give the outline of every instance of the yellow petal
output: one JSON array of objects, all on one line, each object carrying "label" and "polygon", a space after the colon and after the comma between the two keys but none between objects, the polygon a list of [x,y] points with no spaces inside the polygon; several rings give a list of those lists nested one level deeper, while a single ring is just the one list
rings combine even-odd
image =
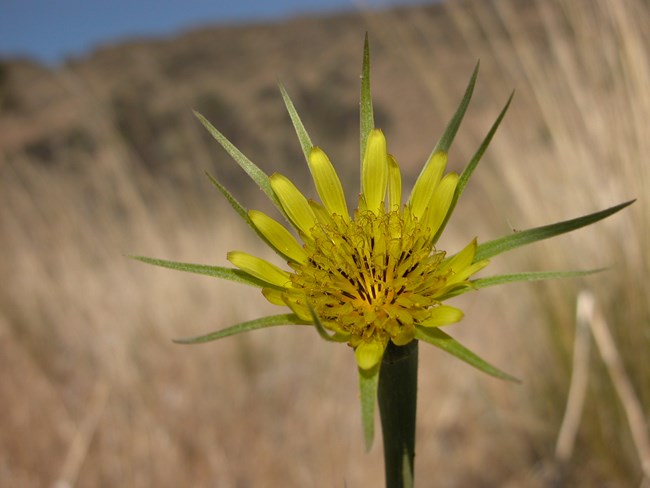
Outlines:
[{"label": "yellow petal", "polygon": [[479,271],[489,264],[489,260],[484,260],[473,263],[477,247],[477,240],[475,239],[465,247],[465,248],[455,255],[443,262],[439,271],[443,273],[451,269],[453,274],[446,280],[446,285],[452,285],[466,280],[471,276]]},{"label": "yellow petal", "polygon": [[[330,226],[335,224],[331,213],[322,205],[318,203],[313,200],[309,200],[309,204],[316,217],[317,221],[322,225]],[[348,220],[349,222],[349,216],[346,216]]]},{"label": "yellow petal", "polygon": [[263,288],[262,291],[263,296],[272,304],[282,306],[287,306],[283,297],[283,292],[274,288]]},{"label": "yellow petal", "polygon": [[386,140],[381,129],[373,129],[370,133],[368,137],[364,159],[362,165],[362,191],[367,209],[375,213],[379,211],[385,199],[388,180],[388,159],[386,149]]},{"label": "yellow petal", "polygon": [[441,265],[440,270],[445,271],[449,269],[459,270],[470,266],[474,258],[477,247],[477,239],[475,238],[462,250],[444,261]]},{"label": "yellow petal", "polygon": [[422,217],[426,209],[430,204],[433,196],[440,181],[447,163],[447,153],[439,151],[433,154],[423,169],[418,178],[411,193],[409,200],[410,207],[413,214],[418,219]]},{"label": "yellow petal", "polygon": [[369,342],[365,341],[361,341],[355,350],[355,357],[358,365],[362,370],[367,370],[372,368],[381,362],[386,345],[386,341],[373,340]]},{"label": "yellow petal", "polygon": [[471,276],[478,272],[489,264],[489,260],[484,260],[474,263],[467,267],[458,270],[454,269],[454,274],[451,280],[447,280],[447,284],[458,282],[466,280]]},{"label": "yellow petal", "polygon": [[307,260],[307,255],[302,247],[285,227],[278,222],[262,212],[251,209],[248,213],[249,217],[255,226],[259,231],[276,250],[294,262],[304,264]]},{"label": "yellow petal", "polygon": [[402,346],[409,344],[414,338],[415,332],[415,327],[407,327],[409,328],[404,328],[391,338],[392,341],[395,345]]},{"label": "yellow petal", "polygon": [[331,214],[338,214],[349,220],[349,214],[346,203],[343,189],[339,178],[334,168],[326,154],[319,147],[313,147],[309,155],[309,165],[314,182],[319,196],[324,205]]},{"label": "yellow petal", "polygon": [[241,251],[232,251],[227,254],[227,259],[238,268],[257,278],[270,284],[280,287],[288,286],[290,280],[289,273],[281,269],[265,260]]},{"label": "yellow petal", "polygon": [[312,236],[310,231],[316,224],[316,218],[305,197],[295,186],[290,180],[281,174],[276,173],[270,176],[270,183],[273,190],[276,195],[289,219],[295,228],[307,236]]},{"label": "yellow petal", "polygon": [[388,157],[388,211],[397,210],[401,207],[401,195],[402,189],[401,174],[399,166],[397,162],[393,156],[389,154]]},{"label": "yellow petal", "polygon": [[431,316],[424,321],[421,325],[425,327],[438,327],[458,322],[463,318],[464,314],[460,309],[446,305],[441,305],[431,310]]},{"label": "yellow petal", "polygon": [[305,301],[304,295],[295,293],[283,293],[282,297],[283,297],[285,305],[289,307],[300,319],[312,322],[312,317],[311,312]]},{"label": "yellow petal", "polygon": [[426,218],[425,225],[429,227],[432,236],[435,236],[449,210],[458,181],[459,177],[456,173],[449,173],[442,178],[434,194],[427,212],[425,212]]}]

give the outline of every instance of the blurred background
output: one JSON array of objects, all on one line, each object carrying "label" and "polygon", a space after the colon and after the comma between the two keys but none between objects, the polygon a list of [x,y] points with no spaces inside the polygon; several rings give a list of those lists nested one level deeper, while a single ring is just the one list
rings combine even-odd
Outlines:
[{"label": "blurred background", "polygon": [[647,0],[469,0],[428,3],[272,2],[273,8],[245,2],[47,2],[5,0],[0,7],[0,466],[1,487],[131,486],[135,487],[382,486],[381,438],[367,455],[363,449],[355,361],[349,349],[322,341],[312,328],[274,328],[196,347],[174,345],[170,339],[201,334],[277,311],[256,290],[203,277],[154,268],[127,259],[128,253],[225,266],[226,251],[237,249],[266,255],[256,238],[204,176],[206,170],[216,175],[249,208],[271,210],[264,196],[191,115],[196,108],[267,173],[284,172],[315,195],[299,145],[277,89],[278,79],[286,86],[315,144],[325,148],[354,198],[358,187],[358,86],[364,33],[370,35],[376,123],[386,133],[390,150],[404,168],[404,185],[411,185],[456,106],[477,59],[482,63],[475,95],[450,156],[450,169],[461,171],[514,89],[514,103],[457,209],[439,246],[453,253],[476,235],[482,242],[511,232],[589,213],[636,197],[635,205],[597,225],[495,258],[483,275],[530,270],[610,268],[605,272],[578,280],[502,286],[457,298],[467,316],[448,331],[488,360],[522,379],[520,386],[495,380],[433,348],[421,347],[416,472],[420,487],[649,486],[650,346],[649,284],[650,10]]}]

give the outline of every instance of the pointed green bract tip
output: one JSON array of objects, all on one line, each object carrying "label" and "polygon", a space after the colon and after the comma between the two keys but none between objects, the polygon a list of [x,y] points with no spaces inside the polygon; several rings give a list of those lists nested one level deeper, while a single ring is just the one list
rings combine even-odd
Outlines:
[{"label": "pointed green bract tip", "polygon": [[360,160],[363,160],[366,148],[366,143],[370,132],[374,127],[374,117],[370,86],[370,56],[368,36],[366,32],[364,47],[361,80],[360,109]]}]

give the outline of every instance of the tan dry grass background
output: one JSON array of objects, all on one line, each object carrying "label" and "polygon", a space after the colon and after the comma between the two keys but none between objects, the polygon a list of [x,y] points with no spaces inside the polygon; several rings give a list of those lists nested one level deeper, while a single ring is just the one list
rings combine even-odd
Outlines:
[{"label": "tan dry grass background", "polygon": [[[575,451],[564,477],[555,469],[553,453],[568,391],[575,297],[581,288],[592,290],[608,321],[647,417],[650,404],[648,277],[648,152],[650,120],[649,12],[643,0],[446,3],[433,17],[411,10],[382,15],[366,13],[359,22],[349,22],[360,41],[364,30],[370,30],[374,51],[373,87],[381,106],[393,106],[388,141],[411,182],[455,105],[477,57],[482,64],[476,97],[452,153],[452,169],[460,170],[513,88],[518,91],[513,106],[440,244],[454,250],[477,234],[483,241],[511,231],[587,213],[635,197],[634,207],[590,229],[496,259],[490,271],[587,268],[612,265],[608,273],[568,283],[509,286],[460,298],[467,318],[450,331],[492,361],[525,380],[520,387],[493,380],[435,350],[422,347],[416,471],[419,486],[546,486],[554,480],[569,486],[639,486],[643,476],[623,410],[597,354],[592,353],[590,388]],[[0,296],[0,486],[193,486],[374,486],[383,483],[380,440],[368,455],[363,452],[354,359],[348,349],[325,343],[309,328],[277,328],[194,348],[173,345],[169,338],[202,333],[273,311],[254,290],[209,279],[148,267],[125,259],[126,252],[223,265],[228,249],[258,250],[252,235],[205,180],[203,191],[157,178],[131,161],[136,157],[112,127],[113,141],[84,171],[35,164],[27,156],[4,161],[0,190],[0,275],[3,280]],[[421,95],[415,102],[404,99],[382,80],[398,71],[401,85]],[[109,114],[98,104],[88,124],[109,124]],[[181,172],[199,177],[206,166],[189,160]],[[206,141],[196,138],[191,154],[210,155]],[[177,130],[191,134],[202,129],[185,118]],[[232,163],[218,152],[218,168]],[[412,117],[412,106],[427,113]],[[211,120],[219,128],[228,120]]]}]

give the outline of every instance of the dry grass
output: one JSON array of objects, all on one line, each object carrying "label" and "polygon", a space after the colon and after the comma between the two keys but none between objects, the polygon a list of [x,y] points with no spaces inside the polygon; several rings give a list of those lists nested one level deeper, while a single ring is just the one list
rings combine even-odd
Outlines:
[{"label": "dry grass", "polygon": [[[0,182],[0,275],[5,282],[0,293],[0,396],[0,485],[5,486],[270,486],[380,486],[382,470],[379,442],[368,456],[363,452],[354,359],[347,349],[322,342],[310,328],[266,330],[205,346],[183,347],[172,344],[170,338],[201,333],[264,314],[271,309],[254,291],[200,277],[147,267],[124,258],[127,253],[222,264],[229,249],[257,250],[251,232],[235,219],[217,193],[188,193],[128,164],[135,157],[116,133],[113,144],[85,168],[71,170],[33,165],[29,159],[5,161]],[[575,453],[561,479],[553,467],[554,448],[569,384],[574,301],[579,289],[590,288],[607,319],[624,360],[624,366],[647,414],[650,404],[648,283],[650,235],[648,154],[650,119],[649,13],[644,0],[555,2],[479,1],[447,4],[445,17],[430,18],[414,13],[364,17],[378,51],[402,53],[387,70],[402,69],[401,77],[430,97],[417,102],[446,119],[466,82],[448,78],[445,72],[469,71],[478,56],[483,68],[474,107],[483,116],[471,118],[458,136],[452,164],[459,170],[513,88],[518,89],[514,105],[441,243],[453,249],[477,234],[483,239],[592,211],[635,197],[640,200],[623,214],[590,229],[495,260],[493,270],[589,268],[612,264],[610,272],[578,282],[503,288],[461,298],[468,317],[452,331],[489,359],[525,380],[521,387],[497,382],[429,348],[422,349],[416,470],[420,486],[546,486],[552,477],[568,486],[638,486],[642,471],[620,403],[599,360],[595,359]],[[393,151],[414,174],[419,151],[425,154],[434,138],[427,129],[412,126],[406,112],[396,119]],[[447,51],[434,22],[441,22],[464,40],[462,50]],[[537,29],[523,29],[529,16],[542,18]],[[182,171],[198,175],[205,167],[187,164]],[[382,96],[382,72],[375,72],[375,90]],[[194,155],[210,151],[196,138]],[[91,124],[104,124],[100,105]]]}]

